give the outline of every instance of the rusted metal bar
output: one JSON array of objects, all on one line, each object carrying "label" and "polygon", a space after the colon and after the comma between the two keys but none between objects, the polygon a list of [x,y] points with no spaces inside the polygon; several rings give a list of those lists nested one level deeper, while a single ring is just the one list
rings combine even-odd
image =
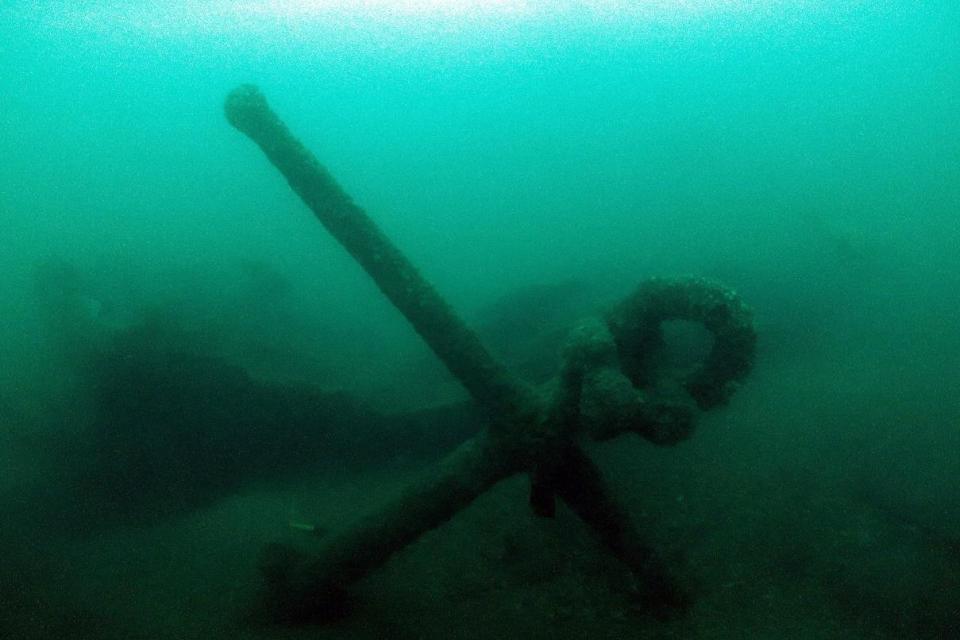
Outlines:
[{"label": "rusted metal bar", "polygon": [[289,130],[270,108],[262,93],[253,85],[242,85],[229,94],[225,104],[225,112],[229,122],[259,145],[269,159],[325,227],[369,274],[384,294],[410,322],[427,344],[481,406],[490,413],[494,430],[503,424],[519,424],[531,418],[532,399],[529,392],[492,358],[474,333],[469,330],[443,299],[361,208],[344,192],[329,173]]}]

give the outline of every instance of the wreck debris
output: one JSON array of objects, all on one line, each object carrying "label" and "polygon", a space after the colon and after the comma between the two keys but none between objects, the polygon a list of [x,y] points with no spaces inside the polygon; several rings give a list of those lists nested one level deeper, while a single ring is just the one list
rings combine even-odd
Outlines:
[{"label": "wreck debris", "polygon": [[752,364],[754,336],[748,313],[732,293],[702,281],[656,281],[613,311],[606,321],[582,326],[571,342],[559,381],[536,391],[520,383],[496,361],[448,305],[272,111],[258,88],[244,84],[229,94],[224,105],[228,122],[255,142],[331,234],[347,249],[489,416],[488,428],[453,451],[423,480],[400,497],[348,529],[325,538],[318,553],[302,554],[282,545],[269,546],[262,566],[267,588],[265,606],[273,619],[292,622],[331,614],[351,584],[379,566],[424,533],[442,524],[497,482],[515,473],[531,474],[531,507],[537,515],[552,516],[557,496],[591,527],[602,544],[628,567],[636,579],[638,599],[656,615],[668,616],[684,608],[688,599],[655,550],[645,544],[626,511],[606,487],[602,475],[575,438],[583,430],[600,439],[632,430],[656,442],[673,442],[691,432],[694,410],[673,401],[664,402],[642,391],[652,374],[644,360],[645,350],[657,347],[659,322],[676,317],[701,321],[716,338],[715,348],[700,373],[686,386],[701,408],[712,408],[727,399],[732,391],[730,383],[743,378]]}]

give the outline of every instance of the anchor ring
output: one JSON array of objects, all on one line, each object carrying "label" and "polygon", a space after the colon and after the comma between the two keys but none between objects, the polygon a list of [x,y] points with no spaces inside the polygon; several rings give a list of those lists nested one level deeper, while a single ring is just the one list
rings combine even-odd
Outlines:
[{"label": "anchor ring", "polygon": [[752,368],[756,349],[756,333],[751,310],[734,291],[712,280],[689,277],[673,279],[654,278],[641,283],[635,291],[605,315],[605,322],[615,342],[621,371],[637,389],[650,390],[656,381],[654,357],[663,347],[662,322],[670,320],[684,320],[701,324],[713,337],[713,344],[704,361],[683,379],[681,384],[702,410],[718,407],[726,403]]}]

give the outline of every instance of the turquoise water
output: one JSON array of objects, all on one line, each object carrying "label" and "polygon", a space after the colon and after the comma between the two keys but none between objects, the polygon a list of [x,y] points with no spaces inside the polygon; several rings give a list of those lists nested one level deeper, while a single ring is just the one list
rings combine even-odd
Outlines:
[{"label": "turquoise water", "polygon": [[[960,636],[960,500],[960,381],[960,225],[960,7],[953,2],[675,1],[636,2],[275,2],[64,3],[7,1],[0,6],[0,425],[0,497],[9,515],[0,534],[9,563],[0,570],[0,635],[19,638],[256,637],[950,638]],[[704,415],[691,441],[660,449],[628,435],[590,450],[643,529],[693,588],[695,605],[681,619],[664,623],[647,618],[619,594],[611,561],[571,512],[547,522],[531,518],[523,478],[510,479],[365,580],[357,610],[336,623],[296,631],[248,624],[248,599],[259,583],[255,555],[269,541],[299,535],[287,525],[301,519],[339,530],[421,474],[446,442],[394,442],[377,431],[377,416],[461,402],[466,395],[351,258],[331,239],[255,146],[227,124],[222,111],[226,93],[244,81],[257,84],[292,130],[505,363],[522,375],[550,377],[560,336],[577,317],[604,309],[648,276],[705,276],[733,287],[754,310],[760,342],[756,367],[728,406]],[[303,446],[266,407],[337,391],[364,417],[340,409],[323,419],[346,425],[338,448]],[[105,469],[124,498],[85,485],[89,469]],[[177,433],[168,431],[171,396],[140,394],[158,386],[178,389]],[[125,356],[124,377],[89,363],[103,353]],[[245,422],[207,398],[233,392]],[[257,451],[298,449],[305,455],[259,461]],[[115,348],[115,336],[128,336],[141,360]],[[117,411],[104,420],[104,378]],[[171,377],[145,378],[141,365],[162,368]]]}]

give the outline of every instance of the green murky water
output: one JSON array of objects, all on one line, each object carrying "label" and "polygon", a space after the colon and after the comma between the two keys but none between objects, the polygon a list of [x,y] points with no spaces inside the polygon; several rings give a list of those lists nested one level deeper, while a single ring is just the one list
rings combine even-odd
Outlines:
[{"label": "green murky water", "polygon": [[[0,636],[12,638],[960,638],[960,251],[960,9],[954,2],[719,1],[584,2],[267,2],[67,3],[9,0],[0,6],[0,414]],[[356,606],[345,618],[319,626],[283,628],[250,620],[261,582],[256,555],[274,539],[317,546],[300,524],[338,531],[379,506],[482,423],[460,404],[467,396],[347,254],[326,233],[255,146],[227,124],[221,111],[225,94],[244,81],[258,84],[282,118],[503,361],[534,383],[555,375],[564,331],[652,276],[704,275],[734,288],[754,310],[760,340],[756,367],[727,406],[703,415],[691,440],[661,449],[630,435],[588,448],[616,494],[692,593],[693,605],[680,619],[659,623],[623,595],[621,570],[570,511],[542,521],[529,513],[525,479],[508,479],[356,586]]]}]

